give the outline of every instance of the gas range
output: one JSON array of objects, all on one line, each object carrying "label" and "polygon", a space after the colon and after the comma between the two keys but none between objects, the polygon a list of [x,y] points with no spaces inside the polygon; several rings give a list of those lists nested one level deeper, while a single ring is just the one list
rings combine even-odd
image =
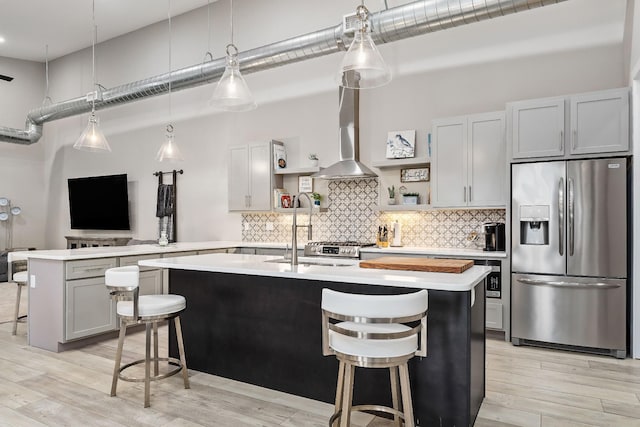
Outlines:
[{"label": "gas range", "polygon": [[321,241],[317,242],[310,242],[305,245],[304,252],[304,256],[321,256],[347,258],[359,258],[360,248],[374,246],[376,243],[364,243],[352,241],[344,241],[340,242],[330,241]]}]

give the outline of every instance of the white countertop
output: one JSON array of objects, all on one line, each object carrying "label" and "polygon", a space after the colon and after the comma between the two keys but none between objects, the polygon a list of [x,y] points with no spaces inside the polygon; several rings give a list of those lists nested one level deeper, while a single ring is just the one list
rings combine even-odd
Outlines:
[{"label": "white countertop", "polygon": [[[485,278],[492,269],[482,266],[474,266],[460,274],[448,273],[437,273],[359,268],[359,260],[334,259],[299,257],[299,266],[293,267],[287,263],[264,262],[280,258],[275,256],[229,254],[208,254],[189,256],[138,261],[139,265],[160,268],[264,276],[351,283],[453,291],[468,291],[472,289]],[[307,260],[326,265],[304,265]]]},{"label": "white countertop", "polygon": [[426,247],[403,247],[390,247],[386,248],[366,247],[360,249],[361,253],[378,254],[382,255],[387,254],[391,255],[398,254],[428,255],[443,256],[466,257],[477,259],[480,258],[506,258],[508,254],[504,251],[485,251],[481,249],[469,248],[448,248]]},{"label": "white countertop", "polygon": [[[9,252],[9,257],[16,259],[25,259],[29,258],[66,261],[72,260],[156,254],[167,254],[179,252],[211,250],[218,249],[242,247],[285,249],[286,242],[271,242],[267,243],[235,241],[206,241],[204,242],[180,242],[162,246],[154,244],[123,246],[88,247],[87,248],[27,251],[16,253]],[[392,247],[386,248],[366,247],[361,249],[362,253],[383,255],[406,254],[415,255],[465,257],[477,259],[490,258],[507,258],[506,252],[487,252],[480,249],[456,248],[410,247]],[[297,249],[303,249],[305,244],[299,244]]]},{"label": "white countertop", "polygon": [[160,254],[204,250],[230,248],[244,246],[242,242],[232,241],[208,241],[206,242],[182,242],[172,243],[166,246],[161,246],[157,244],[149,244],[125,246],[112,246],[80,248],[74,249],[43,250],[29,251],[20,253],[26,258],[56,260],[65,261],[70,260],[112,257],[130,256],[152,254]]}]

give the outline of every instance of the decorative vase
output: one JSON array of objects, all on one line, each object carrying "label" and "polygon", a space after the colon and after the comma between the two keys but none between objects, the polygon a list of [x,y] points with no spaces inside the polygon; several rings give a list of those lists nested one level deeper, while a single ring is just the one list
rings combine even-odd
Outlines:
[{"label": "decorative vase", "polygon": [[313,167],[317,167],[319,164],[319,160],[317,159],[310,159],[309,162],[310,162],[310,166]]},{"label": "decorative vase", "polygon": [[396,202],[395,198],[389,198],[387,204],[390,205],[395,205],[396,203]]}]

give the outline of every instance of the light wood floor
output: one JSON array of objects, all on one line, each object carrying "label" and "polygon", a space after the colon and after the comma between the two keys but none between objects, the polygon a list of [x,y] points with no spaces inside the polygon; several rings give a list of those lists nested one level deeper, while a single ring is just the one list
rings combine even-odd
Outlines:
[{"label": "light wood floor", "polygon": [[[151,408],[142,408],[143,393],[141,384],[119,382],[118,397],[110,397],[109,393],[116,340],[109,340],[80,349],[57,354],[26,346],[26,324],[18,324],[18,336],[11,336],[11,320],[15,295],[15,285],[0,283],[0,426],[220,426],[275,426],[292,427],[325,426],[332,411],[331,405],[281,393],[193,371],[190,372],[191,390],[183,389],[180,377],[176,376],[152,385]],[[588,355],[526,347],[516,347],[497,339],[487,339],[487,374],[486,397],[475,425],[479,427],[533,426],[537,427],[640,426],[640,361],[628,359],[622,361],[609,357]],[[144,335],[136,332],[125,341],[124,362],[140,358]],[[387,421],[367,415],[358,415],[353,425],[371,427],[390,426]],[[26,312],[27,295],[23,295],[22,313]],[[166,327],[161,329],[162,336],[166,337]]]}]

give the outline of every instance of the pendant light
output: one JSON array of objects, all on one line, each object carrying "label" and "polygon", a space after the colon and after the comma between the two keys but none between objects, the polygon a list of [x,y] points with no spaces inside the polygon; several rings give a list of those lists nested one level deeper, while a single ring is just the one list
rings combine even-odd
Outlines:
[{"label": "pendant light", "polygon": [[246,82],[240,72],[238,57],[238,50],[234,43],[233,20],[233,0],[230,0],[231,34],[231,43],[226,46],[226,56],[227,62],[225,70],[214,91],[211,103],[216,106],[226,111],[238,112],[254,110],[257,106],[255,102]]},{"label": "pendant light", "polygon": [[73,148],[84,151],[95,152],[110,152],[111,149],[104,135],[99,126],[99,122],[95,112],[95,99],[100,95],[100,86],[96,83],[95,62],[95,45],[97,41],[97,27],[95,21],[95,0],[93,0],[92,19],[93,27],[92,50],[92,75],[94,92],[91,99],[92,106],[92,110],[88,121],[88,125],[74,144]]},{"label": "pendant light", "polygon": [[369,19],[370,14],[363,1],[356,9],[356,15],[358,19],[359,28],[355,31],[354,39],[344,57],[338,75],[339,84],[344,87],[355,89],[365,89],[379,87],[391,82],[391,73],[371,37],[371,27]]},{"label": "pendant light", "polygon": [[169,123],[166,127],[165,140],[161,146],[156,156],[156,160],[163,162],[176,162],[183,161],[182,155],[177,145],[174,140],[174,128],[171,122],[172,120],[172,111],[171,88],[172,83],[171,52],[171,4],[170,0],[168,0],[168,15],[169,37],[169,80],[168,85],[169,107]]}]

